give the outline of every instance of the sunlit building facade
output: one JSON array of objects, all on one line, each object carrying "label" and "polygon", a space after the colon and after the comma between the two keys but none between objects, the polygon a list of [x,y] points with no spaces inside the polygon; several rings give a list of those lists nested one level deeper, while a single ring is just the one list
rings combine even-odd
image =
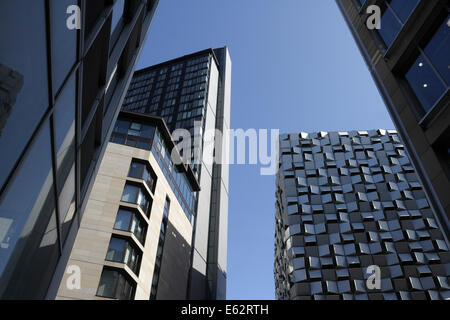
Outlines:
[{"label": "sunlit building facade", "polygon": [[92,186],[108,141],[158,4],[158,0],[104,0],[100,1],[72,0],[18,0],[0,2],[0,222],[0,299],[51,299],[55,298]]}]

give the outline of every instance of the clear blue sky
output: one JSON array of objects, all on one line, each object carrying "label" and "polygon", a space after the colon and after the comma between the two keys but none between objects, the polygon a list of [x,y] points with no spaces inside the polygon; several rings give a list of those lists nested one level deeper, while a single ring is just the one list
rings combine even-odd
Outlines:
[{"label": "clear blue sky", "polygon": [[[363,60],[337,7],[333,0],[161,0],[138,67],[141,68],[207,48],[228,45],[233,65],[232,79],[231,128],[277,128],[282,133],[294,132],[365,130],[381,128],[390,129],[394,127]],[[273,258],[275,183],[275,176],[260,176],[258,166],[231,165],[230,171],[227,299],[274,299]]]}]

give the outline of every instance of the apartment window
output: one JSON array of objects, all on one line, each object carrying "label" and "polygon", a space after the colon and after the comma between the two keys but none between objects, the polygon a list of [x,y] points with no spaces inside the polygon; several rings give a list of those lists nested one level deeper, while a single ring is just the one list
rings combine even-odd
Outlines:
[{"label": "apartment window", "polygon": [[126,240],[121,238],[111,237],[109,246],[106,257],[107,261],[117,262],[126,264],[137,276],[138,273],[139,265],[141,257],[141,253],[136,247]]},{"label": "apartment window", "polygon": [[128,209],[120,208],[117,214],[114,229],[123,231],[127,231],[133,233],[140,242],[144,245],[146,230],[147,228],[146,223],[143,219],[139,217],[139,214],[135,211]]},{"label": "apartment window", "polygon": [[389,1],[383,1],[381,4],[382,10],[384,10],[381,20],[381,29],[377,30],[379,34],[385,43],[386,47],[390,47],[393,42],[401,30],[411,14],[413,12],[419,1],[420,0],[393,0]]},{"label": "apartment window", "polygon": [[156,175],[150,167],[146,164],[144,162],[133,159],[130,168],[128,176],[131,177],[144,180],[151,191],[154,192],[156,181]]},{"label": "apartment window", "polygon": [[450,81],[450,13],[444,19],[437,30],[425,46],[417,49],[418,53],[418,57],[406,73],[405,77],[410,87],[419,101],[424,112],[428,112],[440,99],[449,89]]},{"label": "apartment window", "polygon": [[131,281],[120,272],[115,270],[109,269],[104,269],[102,273],[99,285],[97,291],[97,296],[122,300],[131,300],[133,297],[135,286]]},{"label": "apartment window", "polygon": [[155,130],[154,126],[139,123],[127,120],[119,119],[116,123],[111,139],[112,142],[122,144],[129,146],[143,149],[150,150],[154,131]]},{"label": "apartment window", "polygon": [[133,203],[139,205],[139,206],[144,212],[148,217],[149,211],[151,205],[151,201],[150,197],[146,194],[141,187],[135,186],[137,185],[127,183],[125,186],[121,200],[124,202]]}]

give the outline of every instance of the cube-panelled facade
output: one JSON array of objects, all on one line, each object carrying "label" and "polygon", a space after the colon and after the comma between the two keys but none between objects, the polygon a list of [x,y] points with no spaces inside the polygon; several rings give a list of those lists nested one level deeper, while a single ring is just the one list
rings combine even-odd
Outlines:
[{"label": "cube-panelled facade", "polygon": [[[434,213],[430,208],[425,194],[396,131],[390,130],[371,130],[364,131],[281,134],[279,144],[279,167],[277,175],[275,222],[275,253],[274,270],[277,299],[312,300],[330,299],[361,300],[450,299],[450,251]],[[380,289],[371,286],[374,273],[370,266],[380,267]]]}]

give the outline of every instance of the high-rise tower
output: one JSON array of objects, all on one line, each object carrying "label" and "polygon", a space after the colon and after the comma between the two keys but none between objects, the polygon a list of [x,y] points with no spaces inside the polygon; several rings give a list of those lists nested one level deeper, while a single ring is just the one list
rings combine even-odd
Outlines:
[{"label": "high-rise tower", "polygon": [[[231,61],[228,49],[224,48],[208,49],[140,70],[135,73],[122,109],[135,112],[164,117],[170,132],[180,128],[189,130],[193,140],[194,152],[199,156],[191,165],[201,190],[197,195],[196,214],[192,258],[192,267],[189,285],[189,299],[225,299],[226,295],[227,233],[228,205],[228,166],[225,161],[211,162],[212,157],[225,159],[227,155],[227,140],[215,135],[215,129],[222,133],[228,132],[230,121],[231,77]],[[206,131],[209,139],[216,139],[216,148],[203,148]],[[188,154],[183,156],[189,158]]]}]

